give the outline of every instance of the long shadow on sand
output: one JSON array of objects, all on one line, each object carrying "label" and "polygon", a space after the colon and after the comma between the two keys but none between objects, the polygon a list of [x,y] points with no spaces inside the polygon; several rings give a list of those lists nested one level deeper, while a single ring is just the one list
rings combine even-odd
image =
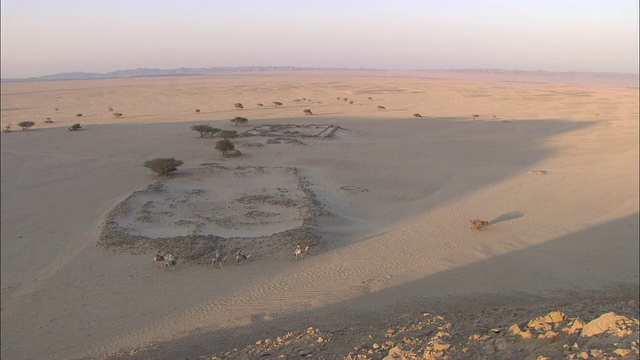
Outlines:
[{"label": "long shadow on sand", "polygon": [[[366,336],[367,327],[391,319],[402,325],[401,316],[408,314],[418,315],[423,311],[434,313],[465,313],[472,316],[482,311],[496,311],[500,306],[507,305],[532,309],[531,318],[544,315],[550,309],[536,308],[535,302],[547,298],[559,299],[570,308],[571,301],[601,293],[591,291],[602,287],[608,281],[612,292],[619,288],[629,294],[637,293],[639,264],[638,255],[638,213],[564,236],[543,244],[501,255],[376,292],[366,294],[325,307],[292,313],[272,320],[265,320],[264,314],[255,314],[250,325],[208,332],[196,332],[176,340],[158,344],[157,348],[139,352],[135,355],[117,356],[112,358],[143,359],[161,359],[194,358],[204,354],[210,355],[254,344],[256,340],[281,336],[289,331],[301,331],[309,327],[331,332],[343,329],[364,329],[362,335]],[[353,349],[347,345],[344,349],[344,356]],[[545,286],[539,288],[532,284],[540,284],[541,279]],[[582,248],[590,251],[571,251]],[[514,323],[527,319],[513,319]],[[469,284],[485,284],[478,287]],[[386,329],[376,329],[382,332]]]}]

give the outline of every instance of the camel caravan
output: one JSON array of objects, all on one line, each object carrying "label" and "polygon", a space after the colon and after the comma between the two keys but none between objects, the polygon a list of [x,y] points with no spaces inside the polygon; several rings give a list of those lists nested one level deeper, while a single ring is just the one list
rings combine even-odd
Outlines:
[{"label": "camel caravan", "polygon": [[[153,263],[155,267],[158,264],[163,267],[175,267],[177,264],[177,257],[175,257],[171,254],[166,254],[166,255],[159,251],[153,258]],[[227,258],[227,254],[223,255],[220,250],[216,250],[214,256],[209,263],[209,267],[214,268],[223,268]],[[304,258],[310,248],[308,245],[302,248],[301,244],[297,244],[294,250],[294,256],[296,260]],[[239,265],[247,261],[251,256],[251,254],[245,254],[240,250],[236,256],[235,264]]]}]

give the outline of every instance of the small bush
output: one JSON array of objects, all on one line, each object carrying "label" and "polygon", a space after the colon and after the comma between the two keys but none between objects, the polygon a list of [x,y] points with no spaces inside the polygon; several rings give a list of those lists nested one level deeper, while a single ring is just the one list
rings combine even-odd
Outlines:
[{"label": "small bush", "polygon": [[230,121],[235,123],[235,126],[238,126],[238,124],[244,125],[244,124],[248,123],[248,119],[243,117],[236,117],[230,120]]},{"label": "small bush", "polygon": [[476,114],[473,114],[472,117],[474,119],[478,118],[480,115]]},{"label": "small bush", "polygon": [[117,118],[119,118],[123,116],[123,114],[121,113],[113,113],[113,116]]},{"label": "small bush", "polygon": [[81,125],[78,122],[77,124],[73,124],[70,128],[69,126],[69,131],[76,131],[82,129]]},{"label": "small bush", "polygon": [[54,122],[50,119],[52,118],[45,118],[44,123],[52,123]]},{"label": "small bush", "polygon": [[301,99],[294,99],[293,102],[299,103],[300,101],[301,103]]},{"label": "small bush", "polygon": [[112,107],[108,107],[108,111],[111,112],[114,110]]},{"label": "small bush", "polygon": [[240,103],[235,103],[235,105],[234,105],[236,109],[242,109],[244,108],[242,104]]},{"label": "small bush", "polygon": [[3,128],[3,132],[7,133],[11,132],[11,126],[12,124],[10,123],[8,124]]},{"label": "small bush", "polygon": [[313,115],[312,111],[309,109],[305,109],[304,111],[303,109],[303,113],[306,115]]},{"label": "small bush", "polygon": [[80,113],[78,113],[74,115],[77,117],[81,117],[84,115]]},{"label": "small bush", "polygon": [[381,105],[377,106],[378,110],[378,111],[387,109],[383,106],[379,106]]},{"label": "small bush", "polygon": [[228,151],[232,151],[236,149],[233,143],[227,138],[224,139],[217,142],[215,148],[220,151],[221,151],[223,155],[226,155]]},{"label": "small bush", "polygon": [[354,102],[353,101],[349,101],[349,104],[353,104]]},{"label": "small bush", "polygon": [[274,101],[273,103],[275,106],[276,107],[283,105],[283,103],[278,101]]},{"label": "small bush", "polygon": [[184,161],[177,160],[173,158],[156,158],[152,160],[148,160],[144,162],[143,166],[153,171],[162,176],[167,175],[172,172],[177,170],[177,167],[182,165]]},{"label": "small bush", "polygon": [[27,130],[35,125],[35,122],[29,121],[24,121],[17,124],[17,125],[22,128],[23,131]]},{"label": "small bush", "polygon": [[257,106],[260,107],[264,106],[264,104],[262,103],[257,103]]},{"label": "small bush", "polygon": [[195,109],[195,112],[198,113],[200,112],[200,109]]},{"label": "small bush", "polygon": [[213,136],[213,135],[221,130],[217,128],[214,128],[208,125],[193,125],[190,129],[200,133],[200,137],[203,137],[207,135]]},{"label": "small bush", "polygon": [[237,137],[238,135],[237,131],[233,130],[223,130],[225,131],[221,131],[217,134],[221,137],[226,139],[233,138]]},{"label": "small bush", "polygon": [[421,117],[423,116],[419,113],[414,113],[413,116],[416,117]]},{"label": "small bush", "polygon": [[348,98],[345,97],[344,99],[343,97],[343,101],[348,101]]}]

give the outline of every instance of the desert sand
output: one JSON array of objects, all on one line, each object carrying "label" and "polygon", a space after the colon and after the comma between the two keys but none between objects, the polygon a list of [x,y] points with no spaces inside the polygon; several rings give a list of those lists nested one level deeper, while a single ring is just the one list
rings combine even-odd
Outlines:
[{"label": "desert sand", "polygon": [[[606,305],[608,296],[629,305],[637,336],[638,242],[638,79],[630,75],[490,72],[334,71],[252,73],[211,77],[156,78],[2,83],[2,129],[11,124],[11,132],[1,134],[1,301],[2,359],[151,358],[209,358],[217,353],[240,358],[247,355],[231,351],[267,338],[311,329],[312,335],[345,333],[375,322],[383,333],[394,324],[375,321],[384,317],[403,318],[439,310],[453,317],[507,308],[529,320],[548,313],[536,303],[561,304],[570,319],[572,299]],[[214,149],[218,137],[201,137],[189,128],[196,123],[249,134],[232,140],[242,156],[226,157]],[[141,165],[155,157],[173,157],[185,162],[177,171],[162,179]],[[158,250],[178,256],[177,267],[162,267],[151,260]],[[216,249],[228,255],[224,268],[207,267]],[[296,259],[293,252],[296,243],[311,247],[303,259]],[[244,264],[233,265],[236,252],[252,255]],[[472,218],[489,222],[477,231],[468,224]],[[16,124],[27,119],[37,124],[24,132]],[[238,115],[250,119],[241,127],[228,120]],[[424,321],[446,327],[442,319],[424,316]],[[67,131],[74,122],[83,124],[81,131]],[[349,346],[334,352],[346,356],[353,348]],[[478,324],[469,319],[467,329],[477,330]]]}]

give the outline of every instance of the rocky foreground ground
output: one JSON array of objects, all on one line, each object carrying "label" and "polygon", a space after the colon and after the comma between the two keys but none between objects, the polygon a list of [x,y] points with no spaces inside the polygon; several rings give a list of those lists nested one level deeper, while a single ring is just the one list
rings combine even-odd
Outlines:
[{"label": "rocky foreground ground", "polygon": [[437,312],[407,312],[372,321],[329,329],[316,326],[264,336],[254,342],[249,334],[236,334],[236,341],[230,340],[228,346],[239,346],[208,354],[193,354],[194,349],[173,347],[169,344],[158,344],[111,354],[110,359],[209,359],[213,360],[234,359],[385,359],[536,359],[639,359],[639,308],[637,288],[597,296],[579,294],[575,296],[532,301],[510,302],[499,301],[493,306],[487,306],[487,298],[478,298],[477,304],[459,307],[455,299],[448,305],[433,307]]}]

